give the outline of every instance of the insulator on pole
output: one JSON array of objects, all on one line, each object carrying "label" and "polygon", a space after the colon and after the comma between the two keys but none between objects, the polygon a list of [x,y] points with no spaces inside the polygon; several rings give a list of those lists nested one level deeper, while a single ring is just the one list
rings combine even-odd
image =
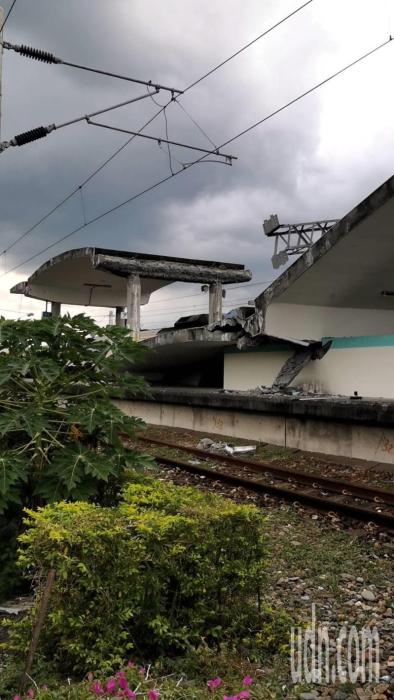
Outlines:
[{"label": "insulator on pole", "polygon": [[47,63],[62,63],[61,59],[56,56],[50,52],[45,51],[32,47],[25,45],[14,45],[7,42],[3,43],[4,48],[13,50],[21,55],[35,60],[40,61]]},{"label": "insulator on pole", "polygon": [[12,145],[22,146],[27,143],[37,140],[41,138],[46,137],[50,130],[46,127],[41,126],[15,136],[11,141]]},{"label": "insulator on pole", "polygon": [[40,61],[48,63],[58,63],[62,61],[58,58],[53,54],[49,52],[33,48],[25,45],[21,45],[19,51],[20,54],[27,57]]}]

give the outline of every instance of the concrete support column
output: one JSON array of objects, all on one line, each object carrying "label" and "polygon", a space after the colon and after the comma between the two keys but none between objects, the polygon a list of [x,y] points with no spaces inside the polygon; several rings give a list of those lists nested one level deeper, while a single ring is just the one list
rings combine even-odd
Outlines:
[{"label": "concrete support column", "polygon": [[222,282],[214,282],[209,285],[209,324],[222,321]]},{"label": "concrete support column", "polygon": [[134,341],[139,341],[140,333],[140,315],[141,293],[141,282],[139,274],[131,274],[127,279],[127,325],[132,331],[132,337]]},{"label": "concrete support column", "polygon": [[51,304],[51,311],[52,317],[59,317],[61,314],[61,303],[59,302],[52,301]]},{"label": "concrete support column", "polygon": [[124,307],[120,306],[118,306],[116,307],[115,316],[115,325],[119,326],[123,326],[124,324],[121,315],[123,311]]}]

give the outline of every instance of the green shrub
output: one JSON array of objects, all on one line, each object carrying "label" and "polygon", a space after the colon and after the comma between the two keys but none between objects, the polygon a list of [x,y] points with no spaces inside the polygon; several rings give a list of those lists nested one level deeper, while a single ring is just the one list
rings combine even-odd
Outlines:
[{"label": "green shrub", "polygon": [[[46,625],[40,643],[42,653],[64,670],[110,669],[120,664],[133,648],[141,659],[182,652],[206,640],[210,643],[220,642],[227,638],[241,638],[251,627],[258,629],[258,611],[257,602],[262,581],[265,550],[262,516],[255,507],[238,505],[217,495],[204,495],[192,488],[179,487],[158,481],[130,485],[126,490],[124,502],[112,509],[81,502],[50,505],[35,512],[29,511],[28,530],[21,537],[20,564],[42,583],[49,568],[56,568],[56,580]],[[10,644],[14,650],[25,651],[31,628],[27,619],[13,626]]]}]

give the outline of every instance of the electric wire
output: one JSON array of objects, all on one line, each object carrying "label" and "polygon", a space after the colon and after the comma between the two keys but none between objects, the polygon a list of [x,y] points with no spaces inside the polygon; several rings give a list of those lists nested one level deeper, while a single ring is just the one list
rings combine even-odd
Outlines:
[{"label": "electric wire", "polygon": [[[89,182],[115,158],[124,149],[134,140],[135,135],[128,139],[119,147],[105,160],[78,186],[67,195],[59,202],[46,214],[41,219],[31,226],[11,243],[3,252],[3,254],[10,251],[13,247],[31,233],[42,223],[46,220],[78,192],[79,187],[83,187]],[[193,82],[185,88],[184,93],[200,82],[206,77],[211,74],[240,54],[252,45],[289,19],[312,2],[314,0],[310,0],[297,8],[277,23],[273,25],[257,37],[247,44],[242,47],[230,57],[213,68],[198,80]],[[140,133],[152,123],[173,100],[171,99],[141,127],[138,133]],[[217,162],[227,164],[222,161],[206,160],[200,162],[209,162],[213,163]],[[186,167],[192,164],[187,162]]]},{"label": "electric wire", "polygon": [[216,150],[217,147],[218,146],[214,143],[206,132],[196,120],[189,113],[180,102],[179,103],[177,99],[172,100],[176,103],[198,129],[205,137]]},{"label": "electric wire", "polygon": [[393,37],[391,35],[389,39],[383,42],[364,54],[342,68],[321,81],[295,98],[276,110],[270,114],[254,123],[221,145],[220,148],[224,147],[251,131],[271,118],[275,116],[321,87],[372,55],[393,41]]},{"label": "electric wire", "polygon": [[[201,157],[184,168],[159,180],[146,188],[89,220],[84,224],[78,227],[13,267],[1,275],[0,278],[18,269],[72,236],[84,228],[98,221],[157,188],[174,177],[187,170],[194,165],[204,160],[207,155],[202,155]],[[383,42],[321,81],[280,107],[243,130],[220,145],[219,148],[223,148],[267,121],[302,99],[367,58],[383,48],[394,40],[390,35],[389,39]],[[211,151],[211,155],[215,153],[215,151]]]},{"label": "electric wire", "polygon": [[210,70],[198,79],[185,88],[184,93],[185,93],[197,85],[229,62],[258,41],[267,35],[296,14],[313,2],[313,0],[309,0],[303,4],[273,25],[240,49],[229,57]]},{"label": "electric wire", "polygon": [[172,165],[172,160],[171,149],[169,140],[168,123],[167,115],[166,110],[166,106],[163,110],[163,113],[165,125],[165,131],[167,144],[167,148],[169,161],[169,168],[172,175],[174,174],[174,171]]},{"label": "electric wire", "polygon": [[9,18],[13,10],[16,3],[16,0],[13,0],[13,1],[8,11],[0,28],[0,35],[3,30],[5,26],[5,25]]},{"label": "electric wire", "polygon": [[[232,286],[225,286],[226,291],[233,291],[266,284],[271,284],[274,280],[263,280],[251,283],[243,284]],[[176,295],[171,296],[173,297],[167,297],[164,299],[150,301],[148,305],[155,304],[160,304],[166,302],[172,303],[174,299],[181,298],[183,299],[197,296],[201,296],[202,292],[198,292],[187,295],[182,294]]]},{"label": "electric wire", "polygon": [[[83,180],[81,184],[75,188],[59,202],[39,220],[11,243],[2,253],[2,255],[7,253],[16,245],[33,231],[41,224],[43,223],[54,213],[78,192],[84,187],[124,149],[137,137],[133,135],[123,144],[119,147],[88,176]],[[154,115],[140,128],[139,133],[152,123],[161,112],[163,110],[161,110]]]},{"label": "electric wire", "polygon": [[[159,316],[165,315],[170,316],[174,312],[181,315],[184,312],[190,312],[186,315],[195,315],[191,312],[204,313],[207,309],[207,304],[198,304],[196,305],[184,305],[179,307],[175,307],[171,309],[154,312],[150,319],[146,317],[145,322],[151,322],[160,321]],[[230,311],[236,303],[238,305],[247,305],[247,298],[243,299],[225,302],[223,304],[223,308],[228,307]],[[148,303],[145,308],[141,305],[141,310],[144,314],[151,313],[149,306],[151,302]],[[104,317],[108,314],[103,313],[101,314],[95,314],[96,317]]]}]

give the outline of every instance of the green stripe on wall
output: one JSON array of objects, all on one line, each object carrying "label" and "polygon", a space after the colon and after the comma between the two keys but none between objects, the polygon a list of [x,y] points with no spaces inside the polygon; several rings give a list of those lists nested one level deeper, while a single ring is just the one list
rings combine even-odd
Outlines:
[{"label": "green stripe on wall", "polygon": [[[363,336],[341,337],[336,338],[330,337],[322,337],[323,344],[332,340],[331,349],[346,349],[357,348],[380,347],[394,347],[394,335],[382,335],[380,336]],[[296,347],[289,344],[278,342],[239,350],[234,346],[227,347],[223,350],[225,354],[240,353],[282,352],[287,351],[295,351]]]},{"label": "green stripe on wall", "polygon": [[365,348],[370,347],[394,347],[394,335],[382,335],[380,336],[365,336],[343,337],[336,338],[328,337],[322,338],[322,343],[332,341],[331,349]]},{"label": "green stripe on wall", "polygon": [[289,344],[283,343],[273,343],[259,346],[251,347],[240,350],[235,346],[228,346],[224,348],[224,354],[232,354],[236,353],[240,354],[249,353],[274,352],[283,352],[296,349],[294,348],[296,347]]}]

